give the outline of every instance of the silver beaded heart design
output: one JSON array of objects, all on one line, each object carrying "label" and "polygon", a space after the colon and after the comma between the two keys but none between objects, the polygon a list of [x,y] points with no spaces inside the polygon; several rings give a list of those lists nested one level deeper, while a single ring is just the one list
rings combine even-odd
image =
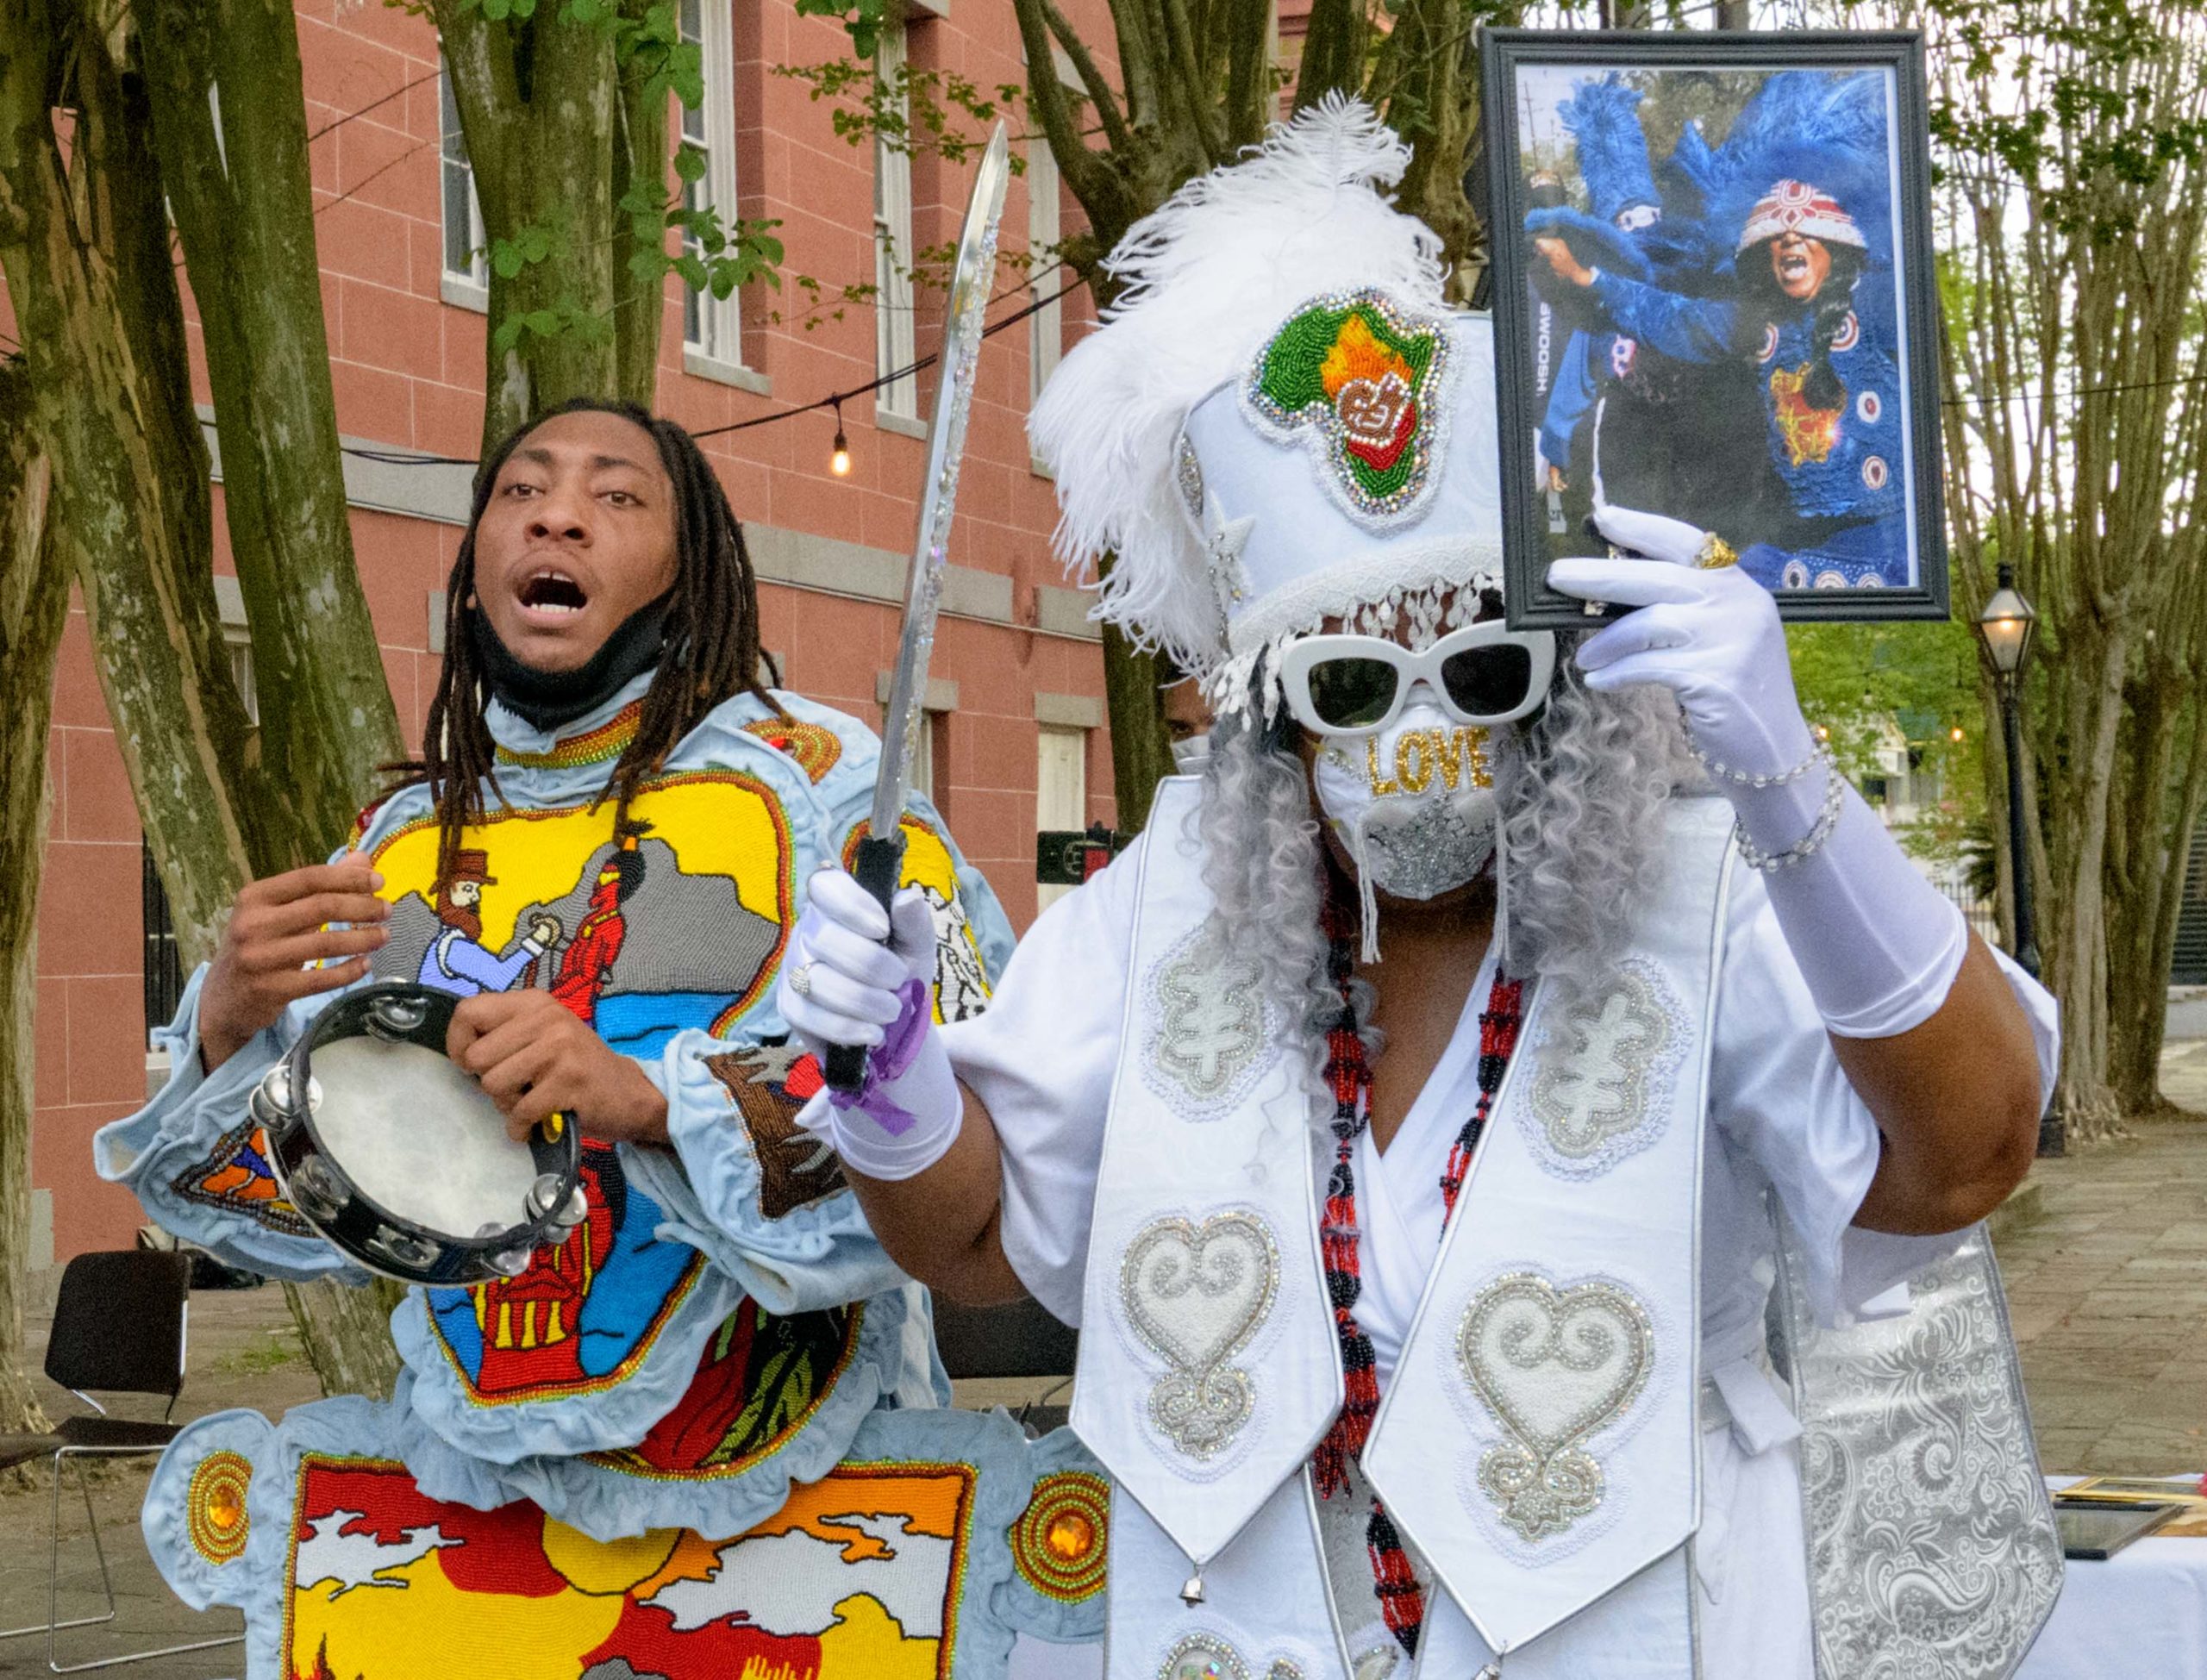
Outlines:
[{"label": "silver beaded heart design", "polygon": [[1458,1335],[1459,1361],[1477,1399],[1502,1426],[1509,1439],[1482,1454],[1479,1484],[1495,1500],[1501,1520],[1529,1543],[1562,1533],[1598,1507],[1604,1490],[1604,1471],[1582,1444],[1627,1413],[1646,1387],[1654,1360],[1654,1327],[1644,1308],[1630,1292],[1607,1280],[1591,1280],[1560,1290],[1535,1273],[1507,1273],[1480,1291],[1466,1308]]}]

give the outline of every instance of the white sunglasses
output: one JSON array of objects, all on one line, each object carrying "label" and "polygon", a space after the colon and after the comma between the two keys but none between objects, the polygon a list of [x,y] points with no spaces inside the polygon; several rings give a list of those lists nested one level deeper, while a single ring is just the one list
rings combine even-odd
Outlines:
[{"label": "white sunglasses", "polygon": [[1320,735],[1360,735],[1383,729],[1398,715],[1414,684],[1422,679],[1456,722],[1477,725],[1501,724],[1526,716],[1542,705],[1554,672],[1557,646],[1552,631],[1510,631],[1500,620],[1490,620],[1454,631],[1415,653],[1384,638],[1357,634],[1316,634],[1291,642],[1281,658],[1280,678],[1290,709],[1302,726]]}]

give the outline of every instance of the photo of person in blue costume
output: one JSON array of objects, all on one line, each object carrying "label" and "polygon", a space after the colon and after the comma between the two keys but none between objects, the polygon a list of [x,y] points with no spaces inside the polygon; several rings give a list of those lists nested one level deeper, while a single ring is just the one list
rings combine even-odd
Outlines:
[{"label": "photo of person in blue costume", "polygon": [[[1772,590],[1911,587],[1923,577],[1913,526],[1908,361],[1897,222],[1892,76],[1883,70],[1593,69],[1526,66],[1516,80],[1521,157],[1529,187],[1524,224],[1529,283],[1569,336],[1547,382],[1539,417],[1535,490],[1554,509],[1616,506],[1661,514],[1722,537],[1749,574]],[[1551,559],[1591,550],[1583,519],[1549,517]]]}]

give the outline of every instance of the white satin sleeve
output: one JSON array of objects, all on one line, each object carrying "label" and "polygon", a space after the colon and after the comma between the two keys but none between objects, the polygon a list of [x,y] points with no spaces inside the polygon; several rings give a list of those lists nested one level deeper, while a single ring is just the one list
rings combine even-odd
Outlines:
[{"label": "white satin sleeve", "polygon": [[989,1110],[997,1134],[1003,1165],[1001,1243],[1010,1265],[1035,1299],[1063,1323],[1078,1326],[1100,1155],[1126,1010],[1129,959],[1145,835],[1104,871],[1046,910],[1015,949],[985,1014],[941,1028],[955,1073]]},{"label": "white satin sleeve", "polygon": [[[1735,869],[1710,1068],[1711,1113],[1727,1143],[1753,1159],[1773,1188],[1802,1244],[1810,1301],[1820,1322],[1835,1327],[1879,1311],[1877,1298],[1955,1245],[1957,1234],[1910,1238],[1860,1229],[1852,1225],[1879,1166],[1882,1145],[1876,1121],[1846,1077],[1758,875]],[[1994,952],[2028,1018],[2034,1039],[2042,1102],[2051,1094],[2059,1059],[2059,1012],[2052,996],[2001,952]]]}]

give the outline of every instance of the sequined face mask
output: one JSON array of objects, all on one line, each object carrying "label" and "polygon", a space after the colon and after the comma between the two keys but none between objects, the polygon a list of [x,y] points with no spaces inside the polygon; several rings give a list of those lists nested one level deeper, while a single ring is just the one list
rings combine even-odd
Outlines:
[{"label": "sequined face mask", "polygon": [[1499,812],[1488,758],[1488,731],[1483,727],[1457,723],[1421,685],[1387,728],[1366,735],[1329,738],[1320,750],[1313,774],[1317,803],[1370,888],[1398,898],[1425,901],[1475,879],[1495,853]]}]

